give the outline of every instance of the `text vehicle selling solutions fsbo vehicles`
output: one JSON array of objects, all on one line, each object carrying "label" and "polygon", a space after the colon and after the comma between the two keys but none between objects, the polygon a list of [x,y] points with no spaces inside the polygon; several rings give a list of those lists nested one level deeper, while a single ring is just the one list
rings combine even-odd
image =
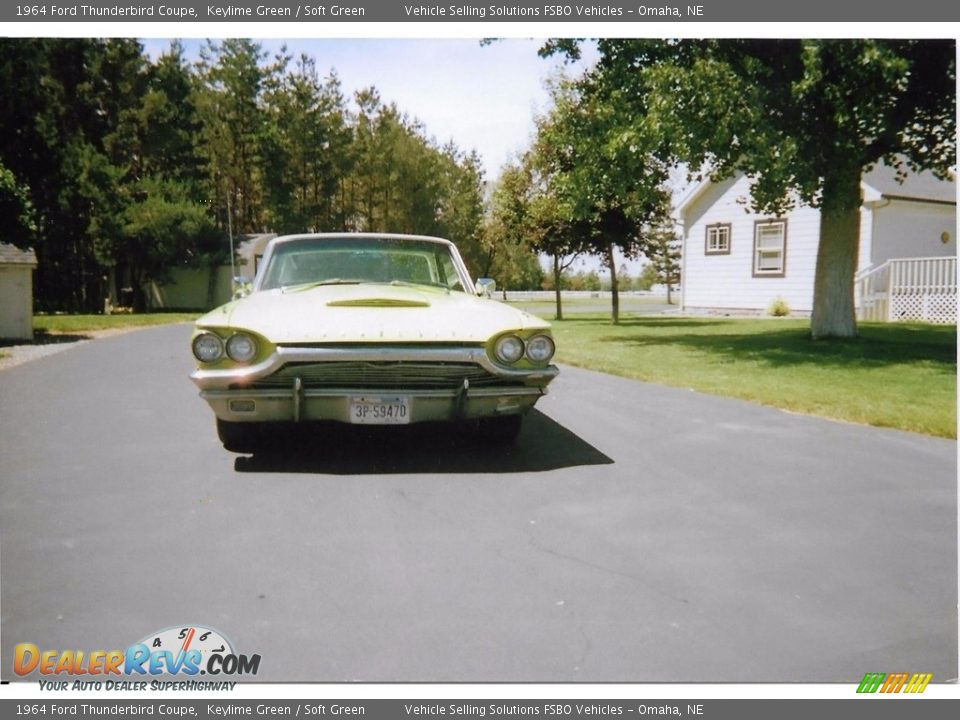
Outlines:
[{"label": "text vehicle selling solutions fsbo vehicles", "polygon": [[281,236],[268,244],[248,294],[210,312],[197,320],[191,346],[198,365],[191,377],[215,413],[219,436],[226,450],[251,453],[263,446],[266,427],[284,423],[327,421],[364,425],[401,425],[444,420],[475,425],[490,438],[509,441],[516,437],[524,414],[535,405],[559,370],[550,363],[556,348],[547,322],[487,297],[483,283],[474,285],[455,246],[445,239],[397,234],[345,233]]}]

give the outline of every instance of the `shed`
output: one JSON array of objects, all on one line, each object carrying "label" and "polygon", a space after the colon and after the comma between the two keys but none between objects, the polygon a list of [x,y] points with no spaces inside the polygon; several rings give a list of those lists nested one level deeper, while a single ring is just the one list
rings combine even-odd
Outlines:
[{"label": "shed", "polygon": [[37,265],[36,255],[32,249],[22,250],[11,244],[0,242],[0,338],[33,340],[33,299],[32,274]]}]

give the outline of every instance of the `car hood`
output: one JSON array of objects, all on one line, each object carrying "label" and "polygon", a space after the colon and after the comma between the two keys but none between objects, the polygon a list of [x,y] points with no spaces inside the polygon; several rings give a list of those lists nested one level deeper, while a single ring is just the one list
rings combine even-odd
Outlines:
[{"label": "car hood", "polygon": [[451,342],[484,343],[492,336],[506,331],[550,327],[545,321],[496,301],[437,288],[362,284],[331,285],[261,291],[218,308],[199,319],[197,325],[203,327],[230,327],[255,332],[275,344],[340,342]]}]

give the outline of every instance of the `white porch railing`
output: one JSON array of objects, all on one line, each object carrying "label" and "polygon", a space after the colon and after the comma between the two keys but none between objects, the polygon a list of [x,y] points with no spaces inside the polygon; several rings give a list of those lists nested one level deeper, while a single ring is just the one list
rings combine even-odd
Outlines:
[{"label": "white porch railing", "polygon": [[957,257],[934,257],[926,258],[892,259],[857,276],[856,281],[856,295],[858,318],[867,321],[920,321],[944,324],[953,324],[957,322]]}]

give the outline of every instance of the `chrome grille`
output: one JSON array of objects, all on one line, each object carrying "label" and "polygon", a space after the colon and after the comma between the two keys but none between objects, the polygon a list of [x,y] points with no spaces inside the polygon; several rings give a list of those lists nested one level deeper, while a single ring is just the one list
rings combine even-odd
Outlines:
[{"label": "chrome grille", "polygon": [[340,362],[332,361],[316,363],[289,363],[269,377],[260,379],[247,386],[256,389],[264,389],[291,386],[295,378],[300,377],[304,389],[319,388],[365,388],[454,389],[461,387],[465,379],[474,387],[515,385],[519,383],[501,378],[472,363],[425,363],[398,361],[394,362]]}]

